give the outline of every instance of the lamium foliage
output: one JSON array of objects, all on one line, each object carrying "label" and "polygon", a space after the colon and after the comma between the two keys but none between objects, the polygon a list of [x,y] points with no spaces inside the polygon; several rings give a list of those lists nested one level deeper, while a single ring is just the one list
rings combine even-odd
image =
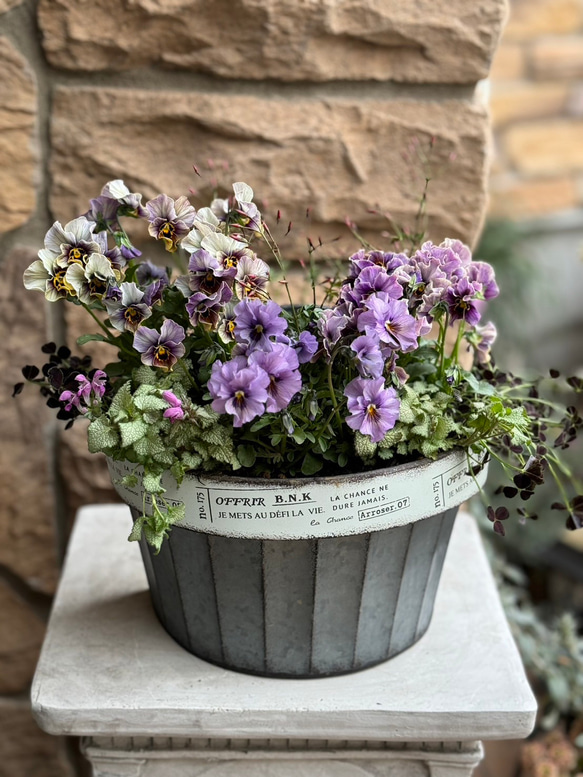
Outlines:
[{"label": "lamium foliage", "polygon": [[[185,195],[174,199],[162,193],[143,205],[141,196],[117,179],[106,184],[85,214],[63,226],[57,221],[48,232],[38,258],[24,273],[24,285],[53,301],[82,306],[93,328],[77,340],[80,345],[95,341],[112,346],[112,361],[95,370],[90,361],[52,343],[42,348],[49,360],[41,367],[25,366],[23,378],[37,387],[67,425],[87,418],[89,450],[129,464],[126,486],[141,481],[145,493],[143,514],[135,523],[130,539],[144,538],[158,549],[171,526],[183,517],[183,509],[165,500],[167,477],[180,483],[190,473],[218,472],[265,478],[297,478],[354,472],[438,456],[457,447],[467,450],[468,468],[474,475],[489,456],[501,461],[509,478],[499,495],[521,502],[515,513],[522,522],[529,517],[526,502],[546,478],[556,481],[563,499],[554,505],[572,529],[583,521],[583,496],[559,454],[574,441],[582,423],[574,401],[567,407],[543,396],[541,382],[527,382],[497,370],[490,352],[497,333],[492,323],[481,323],[486,304],[499,293],[491,266],[473,260],[469,248],[458,240],[424,241],[419,223],[410,234],[398,229],[389,251],[369,245],[350,227],[360,246],[333,277],[320,282],[312,254],[321,247],[308,240],[312,302],[297,306],[289,293],[282,254],[248,184],[235,182],[232,195],[196,210]],[[150,235],[172,256],[171,266],[162,267],[143,259],[122,225],[127,218],[144,220]],[[268,257],[276,260],[289,303],[282,307],[270,298]],[[510,512],[506,505],[487,506],[495,531],[501,535]],[[575,375],[565,381],[572,394],[582,391],[583,381]]]}]

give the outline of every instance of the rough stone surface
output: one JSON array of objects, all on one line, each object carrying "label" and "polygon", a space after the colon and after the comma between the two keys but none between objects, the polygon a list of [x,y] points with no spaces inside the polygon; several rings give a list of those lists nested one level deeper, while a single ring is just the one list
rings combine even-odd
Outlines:
[{"label": "rough stone surface", "polygon": [[28,703],[20,700],[0,700],[0,729],[3,733],[0,737],[0,777],[73,777],[73,771],[64,753],[63,740],[43,733],[32,719]]},{"label": "rough stone surface", "polygon": [[35,133],[36,105],[36,87],[34,77],[24,58],[5,37],[0,37],[0,71],[2,75],[0,82],[0,232],[7,232],[25,223],[33,212],[35,205],[35,174],[37,157]]},{"label": "rough stone surface", "polygon": [[144,0],[121,4],[116,0],[41,0],[39,16],[47,58],[56,67],[79,70],[119,70],[157,64],[171,68],[193,70],[230,78],[326,81],[344,79],[450,83],[472,83],[486,76],[506,12],[506,0],[451,0],[447,4],[421,0],[412,4],[397,0],[356,0],[315,2],[308,0],[220,0],[210,3],[199,0],[158,1]]},{"label": "rough stone surface", "polygon": [[573,79],[583,77],[583,35],[567,36],[543,38],[533,45],[531,53],[531,63],[535,77],[540,79],[557,78]]},{"label": "rough stone surface", "polygon": [[490,73],[490,78],[494,84],[501,81],[514,80],[522,78],[525,73],[525,55],[523,47],[519,44],[507,43],[504,39],[495,54]]},{"label": "rough stone surface", "polygon": [[564,34],[576,31],[583,25],[583,6],[579,0],[513,0],[509,20],[504,32],[505,40],[527,41],[540,35],[553,34]]},{"label": "rough stone surface", "polygon": [[558,176],[532,180],[507,180],[492,179],[490,215],[503,218],[532,218],[575,208],[579,203],[579,198],[576,181],[570,176]]},{"label": "rough stone surface", "polygon": [[[219,173],[219,190],[225,191],[233,180],[247,180],[253,187],[272,227],[277,207],[283,210],[282,235],[290,219],[295,223],[291,234],[279,244],[286,255],[306,256],[306,234],[325,241],[345,235],[341,241],[319,250],[318,257],[354,249],[355,242],[343,224],[347,214],[380,243],[388,222],[368,210],[377,205],[399,222],[412,225],[424,183],[424,171],[420,148],[427,150],[431,137],[435,138],[430,166],[429,231],[435,239],[451,235],[472,242],[478,234],[485,206],[488,124],[485,109],[475,102],[460,100],[427,101],[332,98],[318,100],[265,98],[241,95],[175,93],[170,101],[164,92],[61,87],[55,95],[52,129],[52,208],[62,220],[76,215],[109,178],[121,177],[148,198],[163,190],[173,196],[189,192],[191,186],[199,186],[200,201],[207,203],[214,187],[207,176],[196,179],[190,165],[210,159],[226,161],[229,170]],[[311,206],[311,220],[305,219],[307,206]]]},{"label": "rough stone surface", "polygon": [[0,0],[0,14],[2,14],[14,7],[20,4],[23,0]]},{"label": "rough stone surface", "polygon": [[541,84],[520,82],[518,83],[495,85],[492,91],[490,104],[493,122],[495,128],[516,120],[535,118],[540,118],[546,116],[559,115],[566,105],[568,94],[568,85],[564,83],[549,83]]},{"label": "rough stone surface", "polygon": [[41,346],[47,339],[45,332],[45,303],[41,293],[24,290],[22,283],[23,270],[37,257],[31,249],[20,247],[3,257],[1,262],[3,281],[0,287],[0,340],[3,346],[0,361],[0,420],[3,443],[0,447],[0,547],[0,562],[24,578],[34,587],[44,590],[53,590],[57,575],[53,518],[53,498],[45,429],[53,416],[34,387],[28,385],[18,398],[11,398],[12,386],[22,379],[20,368],[26,364],[42,364]]},{"label": "rough stone surface", "polygon": [[504,146],[510,160],[519,171],[531,175],[558,175],[574,170],[583,170],[583,121],[574,119],[557,119],[515,125],[509,128],[503,138]]},{"label": "rough stone surface", "polygon": [[44,624],[32,610],[12,589],[7,583],[0,579],[0,694],[15,694],[25,692],[31,682],[44,634]]}]

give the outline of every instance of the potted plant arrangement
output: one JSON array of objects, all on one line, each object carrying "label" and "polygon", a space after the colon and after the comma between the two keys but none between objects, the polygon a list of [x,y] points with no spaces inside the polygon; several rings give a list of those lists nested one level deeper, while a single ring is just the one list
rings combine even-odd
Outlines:
[{"label": "potted plant arrangement", "polygon": [[[156,613],[169,633],[188,650],[208,660],[239,670],[276,676],[313,677],[356,670],[386,660],[419,640],[429,624],[444,556],[458,505],[482,489],[490,457],[501,461],[509,478],[503,496],[518,503],[517,518],[528,520],[528,498],[547,476],[556,480],[566,497],[554,506],[564,512],[570,529],[582,525],[583,497],[565,494],[571,479],[560,459],[560,450],[571,443],[582,423],[575,407],[561,408],[539,396],[537,385],[497,370],[489,353],[496,334],[493,324],[479,324],[484,304],[499,293],[491,266],[473,261],[469,248],[456,239],[438,244],[411,237],[407,251],[397,244],[384,251],[362,242],[338,275],[319,284],[312,254],[309,268],[313,297],[310,304],[280,306],[270,298],[268,257],[284,268],[282,255],[246,184],[233,183],[233,195],[196,210],[186,197],[157,196],[147,203],[118,179],[108,183],[83,217],[50,228],[38,258],[25,272],[24,284],[54,302],[62,300],[85,308],[94,331],[77,342],[99,341],[113,345],[114,360],[98,369],[65,347],[44,346],[49,361],[41,368],[25,366],[23,376],[38,387],[69,427],[77,418],[87,418],[89,450],[106,454],[115,487],[132,510],[131,540],[139,540]],[[142,219],[175,260],[173,270],[142,260],[121,223],[124,218]],[[509,508],[486,506],[495,531],[503,535]],[[581,391],[582,381],[571,378],[570,388]]]}]

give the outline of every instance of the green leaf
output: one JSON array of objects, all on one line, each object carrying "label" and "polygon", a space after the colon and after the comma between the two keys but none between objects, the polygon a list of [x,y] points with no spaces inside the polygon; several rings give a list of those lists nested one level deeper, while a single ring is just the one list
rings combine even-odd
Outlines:
[{"label": "green leaf", "polygon": [[323,465],[322,460],[315,457],[315,456],[308,452],[305,456],[303,460],[301,471],[306,476],[314,475],[322,469]]},{"label": "green leaf", "polygon": [[496,392],[495,388],[489,383],[485,381],[479,381],[473,373],[469,372],[464,374],[465,380],[476,394],[486,396],[493,396]]},{"label": "green leaf", "polygon": [[109,342],[108,338],[101,334],[96,333],[94,334],[86,334],[78,337],[76,341],[77,345],[82,346],[90,342],[94,341],[105,342]]},{"label": "green leaf", "polygon": [[132,421],[121,423],[119,423],[119,429],[121,437],[121,443],[123,447],[128,447],[133,445],[147,434],[148,430],[148,426],[140,417]]},{"label": "green leaf", "polygon": [[91,453],[106,452],[111,449],[116,448],[119,444],[119,435],[106,416],[101,416],[90,423],[87,433],[88,437],[88,448]]},{"label": "green leaf", "polygon": [[251,467],[255,464],[256,460],[256,453],[255,448],[251,445],[239,445],[237,449],[237,457],[239,461],[243,467]]}]

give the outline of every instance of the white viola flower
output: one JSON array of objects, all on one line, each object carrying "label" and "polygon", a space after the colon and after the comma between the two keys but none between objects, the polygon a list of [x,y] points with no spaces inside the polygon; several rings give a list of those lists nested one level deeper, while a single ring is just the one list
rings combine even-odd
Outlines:
[{"label": "white viola flower", "polygon": [[237,273],[235,279],[235,289],[239,299],[249,299],[254,298],[265,299],[269,296],[266,289],[269,279],[270,272],[267,264],[256,256],[244,256],[237,264]]},{"label": "white viola flower", "polygon": [[209,208],[203,208],[197,211],[193,227],[181,242],[181,247],[190,254],[193,253],[201,248],[203,239],[207,236],[215,233],[219,231],[220,222]]},{"label": "white viola flower", "polygon": [[252,188],[247,184],[243,182],[235,182],[233,185],[234,196],[238,207],[236,209],[239,215],[239,222],[245,227],[256,232],[261,232],[262,228],[262,219],[261,214],[257,207],[253,202],[254,193]]},{"label": "white viola flower", "polygon": [[228,270],[237,267],[240,261],[244,258],[252,259],[254,255],[245,243],[218,232],[206,236],[202,241],[201,247],[208,252],[218,260],[223,269]]},{"label": "white viola flower", "polygon": [[85,265],[92,254],[100,253],[101,249],[93,232],[95,225],[82,216],[67,223],[64,228],[57,221],[49,230],[45,238],[45,248],[52,256],[58,260],[59,265],[66,268],[70,265],[75,263]]},{"label": "white viola flower", "polygon": [[213,214],[218,220],[222,222],[226,221],[227,216],[229,211],[229,200],[227,199],[217,198],[212,201],[210,205],[210,209]]},{"label": "white viola flower", "polygon": [[119,331],[130,331],[135,333],[143,321],[152,315],[151,309],[144,301],[145,293],[132,282],[121,283],[119,290],[121,293],[121,299],[105,299],[104,303],[108,313],[111,324]]},{"label": "white viola flower", "polygon": [[32,263],[25,271],[23,277],[23,281],[25,288],[41,291],[49,302],[54,302],[69,295],[76,296],[75,290],[66,279],[66,268],[60,267],[56,258],[51,258],[49,250],[45,250],[38,253],[42,254],[41,258]]},{"label": "white viola flower", "polygon": [[86,304],[103,297],[110,284],[115,284],[117,279],[110,261],[104,256],[100,254],[92,254],[85,267],[78,264],[70,265],[66,273],[66,280],[74,289],[80,301]]}]

